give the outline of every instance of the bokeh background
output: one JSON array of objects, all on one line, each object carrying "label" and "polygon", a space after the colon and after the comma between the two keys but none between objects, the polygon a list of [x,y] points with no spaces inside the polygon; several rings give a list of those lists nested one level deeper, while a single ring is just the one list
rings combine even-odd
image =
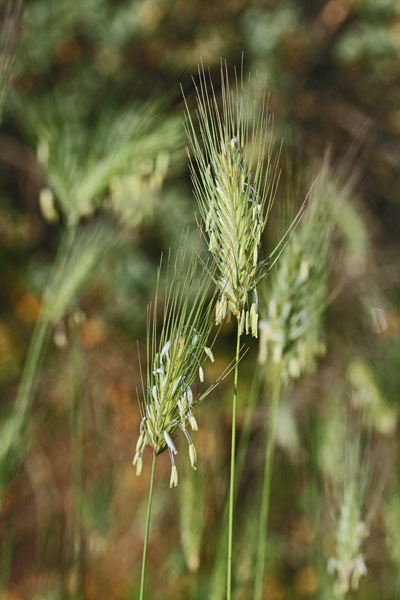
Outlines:
[{"label": "bokeh background", "polygon": [[[85,224],[105,215],[114,223],[110,205],[123,213],[123,224],[90,285],[52,330],[29,412],[23,460],[5,486],[0,519],[2,598],[10,600],[76,598],[124,600],[137,597],[151,454],[145,455],[142,477],[137,478],[131,465],[140,418],[136,395],[139,378],[136,342],[143,344],[147,303],[153,298],[160,254],[177,245],[183,227],[194,228],[196,207],[186,162],[182,89],[190,106],[194,107],[194,83],[200,58],[209,70],[218,91],[220,59],[252,76],[256,96],[266,81],[276,140],[284,139],[284,155],[306,165],[320,158],[329,147],[333,164],[348,165],[356,177],[352,214],[343,226],[348,254],[338,251],[333,265],[332,294],[326,317],[326,353],[314,373],[290,387],[274,471],[265,599],[330,598],[325,534],[330,523],[316,457],[319,436],[333,419],[337,400],[355,398],[374,407],[370,460],[375,494],[381,499],[364,550],[369,571],[352,597],[375,600],[400,598],[400,514],[398,418],[400,383],[399,243],[400,213],[400,3],[396,0],[202,0],[25,0],[16,28],[15,61],[2,119],[0,138],[0,365],[1,419],[10,415],[45,286],[66,219],[48,182],[43,132],[49,130],[59,170],[79,146],[81,164],[94,147],[107,152],[107,120],[129,111],[138,113],[136,151],[128,178],[116,178],[97,195],[98,201],[78,216]],[[196,473],[182,473],[180,487],[169,490],[169,457],[158,459],[148,561],[148,597],[156,599],[218,598],[209,589],[229,464],[231,381],[228,377],[200,409],[196,442],[200,465]],[[238,505],[239,564],[236,598],[250,598],[247,583],[257,517],[255,497],[264,436],[265,402],[256,415]],[[211,383],[232,359],[235,331],[227,325],[220,334],[216,363],[207,367],[206,380]],[[256,359],[256,343],[248,341],[250,349],[241,364],[239,432]],[[285,168],[275,206],[284,197]],[[78,417],[70,408],[78,393],[80,399]],[[78,428],[79,452],[70,451]],[[119,148],[117,131],[110,143]],[[47,204],[45,189],[56,202]],[[376,327],[376,314],[385,324]],[[99,122],[103,137],[96,139]],[[317,522],[316,506],[323,516]]]}]

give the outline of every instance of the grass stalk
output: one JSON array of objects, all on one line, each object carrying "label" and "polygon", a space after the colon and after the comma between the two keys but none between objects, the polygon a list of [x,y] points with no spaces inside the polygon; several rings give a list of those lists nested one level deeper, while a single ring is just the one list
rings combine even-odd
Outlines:
[{"label": "grass stalk", "polygon": [[75,593],[77,599],[83,598],[84,592],[84,566],[83,543],[83,452],[82,444],[83,446],[82,395],[81,352],[80,354],[78,324],[72,325],[71,348],[71,391],[72,395],[71,412],[71,480],[73,509],[73,566],[76,570],[76,586]]},{"label": "grass stalk", "polygon": [[153,458],[152,465],[150,481],[148,503],[145,534],[143,552],[142,565],[141,576],[140,591],[139,600],[143,600],[144,596],[144,586],[146,567],[146,562],[148,541],[150,521],[153,490],[154,476],[156,457],[153,453]]},{"label": "grass stalk", "polygon": [[257,550],[254,590],[254,600],[261,600],[264,575],[267,540],[267,532],[269,512],[271,485],[275,442],[277,415],[281,385],[281,371],[278,365],[274,373],[272,384],[272,393],[268,431],[268,438],[266,447],[261,504]]},{"label": "grass stalk", "polygon": [[235,362],[233,399],[232,408],[232,423],[231,446],[231,459],[230,480],[229,503],[228,532],[228,545],[227,568],[227,600],[231,600],[232,590],[232,569],[233,547],[233,521],[234,513],[235,491],[235,462],[236,440],[236,411],[237,399],[238,369],[240,346],[240,324],[238,319],[237,326],[237,338]]},{"label": "grass stalk", "polygon": [[33,388],[40,370],[45,351],[46,343],[46,336],[49,324],[48,320],[41,315],[36,322],[24,367],[14,406],[10,415],[11,423],[13,427],[12,431],[9,436],[8,446],[4,449],[0,458],[0,513],[3,506],[3,493],[6,486],[15,474],[21,462],[25,446],[25,442],[27,419],[27,415],[32,402]]},{"label": "grass stalk", "polygon": [[[32,389],[39,371],[45,348],[46,335],[50,322],[48,311],[45,306],[40,313],[35,325],[28,351],[27,357],[24,365],[20,384],[18,390],[15,404],[14,411],[24,418],[31,405],[32,397]],[[77,231],[76,227],[70,227],[63,234],[52,269],[48,285],[44,294],[45,302],[54,284],[56,274],[56,270],[61,269],[65,262],[68,251],[73,246]]]},{"label": "grass stalk", "polygon": [[261,365],[257,364],[255,370],[250,390],[249,397],[246,409],[245,417],[238,445],[236,460],[235,479],[235,491],[234,502],[236,503],[241,478],[243,470],[250,437],[254,413],[260,393],[262,378],[262,369]]},{"label": "grass stalk", "polygon": [[[254,413],[260,393],[263,369],[261,365],[257,364],[253,377],[244,421],[242,430],[237,447],[235,463],[234,498],[234,507],[236,504],[240,483],[248,447]],[[226,562],[226,541],[228,521],[228,515],[229,505],[225,503],[223,513],[215,558],[215,564],[212,578],[211,591],[211,596],[217,600],[221,599],[226,589],[220,587],[219,581],[223,578]]]},{"label": "grass stalk", "polygon": [[28,351],[27,357],[24,366],[20,384],[17,395],[14,411],[22,417],[27,411],[30,405],[32,387],[35,381],[37,373],[40,368],[41,362],[44,352],[46,334],[48,326],[48,320],[45,316],[40,315],[35,325]]}]

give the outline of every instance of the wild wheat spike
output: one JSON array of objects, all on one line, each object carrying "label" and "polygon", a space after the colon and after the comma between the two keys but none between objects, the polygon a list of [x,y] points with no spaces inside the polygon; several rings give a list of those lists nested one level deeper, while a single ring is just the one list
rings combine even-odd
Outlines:
[{"label": "wild wheat spike", "polygon": [[258,322],[258,308],[257,285],[266,272],[267,261],[259,261],[259,249],[277,184],[277,164],[272,155],[272,137],[269,131],[269,118],[266,108],[265,97],[260,110],[250,98],[250,84],[244,87],[242,74],[235,73],[235,86],[230,88],[227,66],[221,69],[222,109],[218,105],[212,84],[208,87],[204,69],[199,70],[199,84],[196,88],[198,132],[187,108],[186,117],[186,128],[191,151],[190,166],[194,190],[205,225],[209,249],[216,262],[219,297],[216,306],[216,324],[222,323],[231,313],[238,319],[240,334],[244,332],[257,336]]},{"label": "wild wheat spike", "polygon": [[149,310],[147,333],[147,380],[143,388],[142,418],[135,456],[133,462],[139,476],[142,468],[142,456],[146,447],[150,446],[156,456],[167,449],[171,460],[171,472],[170,487],[175,487],[178,483],[178,475],[175,458],[178,452],[174,439],[179,429],[187,439],[190,464],[195,470],[197,458],[196,451],[188,430],[197,431],[198,427],[193,411],[196,406],[208,392],[195,397],[191,387],[197,375],[202,382],[204,378],[203,365],[206,359],[214,360],[213,353],[207,345],[211,327],[211,313],[212,305],[208,299],[209,284],[205,271],[196,285],[197,258],[192,257],[189,268],[185,268],[184,250],[181,249],[176,262],[174,272],[166,293],[161,334],[158,342],[156,334],[157,312],[157,293],[152,314]]}]

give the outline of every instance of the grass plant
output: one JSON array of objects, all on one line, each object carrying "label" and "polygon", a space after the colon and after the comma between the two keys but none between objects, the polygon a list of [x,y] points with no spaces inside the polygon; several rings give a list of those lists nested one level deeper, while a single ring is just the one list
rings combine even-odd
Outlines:
[{"label": "grass plant", "polygon": [[[16,155],[2,173],[0,229],[7,228],[10,244],[4,255],[7,289],[0,322],[0,354],[16,354],[4,365],[17,364],[26,324],[34,325],[14,404],[0,425],[0,493],[1,529],[0,595],[34,594],[35,598],[84,598],[86,594],[122,598],[132,594],[129,558],[137,543],[132,526],[132,500],[145,482],[126,480],[126,460],[114,469],[113,458],[125,452],[133,413],[130,381],[137,385],[140,421],[133,465],[142,476],[146,448],[152,455],[145,509],[138,503],[136,529],[144,528],[138,600],[162,593],[163,597],[222,600],[294,595],[324,598],[373,597],[381,582],[362,588],[369,568],[374,572],[366,549],[371,530],[379,544],[383,526],[392,567],[379,565],[384,598],[400,596],[400,579],[393,572],[400,569],[400,499],[397,483],[375,526],[371,527],[381,487],[373,494],[370,428],[386,438],[380,464],[389,461],[397,442],[389,440],[398,427],[398,287],[391,282],[396,265],[371,267],[370,236],[357,207],[349,199],[353,191],[352,160],[337,175],[326,157],[308,177],[281,196],[291,208],[273,237],[274,251],[262,251],[280,178],[280,150],[276,148],[268,98],[256,82],[244,81],[243,68],[232,77],[224,63],[216,86],[201,64],[195,81],[196,109],[192,112],[185,98],[190,175],[204,233],[180,235],[181,226],[194,216],[183,186],[168,170],[182,139],[179,120],[162,115],[162,102],[131,102],[123,90],[146,92],[144,84],[159,62],[168,67],[153,89],[158,96],[173,69],[174,51],[166,50],[164,33],[176,15],[164,2],[122,3],[117,9],[107,0],[94,0],[84,9],[67,0],[48,10],[45,0],[34,0],[26,13],[32,17],[25,60],[38,68],[21,72],[17,80],[21,94],[5,127],[0,146]],[[332,316],[337,355],[329,356],[317,382],[302,382],[311,399],[303,403],[301,386],[289,404],[283,394],[301,377],[314,371],[325,350],[325,316],[330,296],[332,258],[338,257],[337,279],[356,297],[357,323],[350,323],[351,310]],[[227,461],[224,442],[225,407],[213,410],[204,438],[211,472],[197,473],[197,407],[224,377],[234,370],[229,447],[229,477],[221,473]],[[154,300],[148,307],[144,360],[135,371],[122,347],[112,346],[108,317],[125,320],[138,335],[144,310],[160,249],[181,236],[179,245],[158,268]],[[22,0],[0,0],[0,121],[12,81]],[[8,274],[33,249],[36,258],[52,248],[57,247],[38,300],[32,293],[33,309],[17,301],[21,290],[30,297],[29,285]],[[81,329],[80,306],[94,301],[90,293],[81,298],[117,243],[122,257],[102,286],[113,300],[110,313],[88,320]],[[182,553],[172,546],[172,526],[157,536],[156,572],[168,572],[168,580],[151,584],[146,559],[158,512],[160,524],[174,498],[178,498]],[[234,330],[226,328],[232,361],[215,383],[204,385],[206,361],[214,362],[214,326],[221,328],[233,319]],[[362,423],[339,411],[320,393],[346,373],[352,387],[353,411],[364,411]],[[285,536],[271,536],[268,525],[274,496],[275,445],[285,446],[289,451],[279,477],[280,512],[293,503],[282,519]],[[45,370],[44,391],[58,380],[47,401],[34,403],[51,335],[70,361],[69,370]],[[341,29],[357,15],[351,11],[320,10],[318,18],[335,41]],[[243,383],[246,369],[239,366],[244,335],[257,338],[252,385]],[[37,451],[50,461],[26,461],[26,474],[20,468],[35,422],[45,426]],[[285,36],[270,47],[297,66],[302,37]],[[155,493],[157,456],[169,453],[169,485],[163,494]],[[316,103],[312,87],[299,95],[299,105],[292,114],[307,120]],[[71,506],[71,542],[65,562],[64,522],[55,511]],[[262,12],[244,6],[242,26],[253,36]],[[379,343],[366,350],[356,346],[363,319]],[[83,411],[83,386],[93,393],[93,429],[87,429]],[[194,49],[184,44],[188,69],[199,44],[212,49],[215,40],[199,33]],[[133,57],[138,39],[143,44],[149,73],[142,74]],[[67,436],[64,415],[63,373],[68,373],[70,424]],[[57,496],[45,493],[50,480],[37,476],[45,463],[53,473]],[[17,227],[25,201],[33,232]],[[37,168],[25,158],[24,134],[36,152]],[[321,471],[330,520],[326,528],[322,519]],[[35,54],[35,25],[49,26]],[[70,441],[70,470],[56,452]],[[104,104],[97,101],[115,76],[115,92]],[[247,390],[244,416],[238,415],[238,390]],[[35,238],[32,246],[12,246],[18,236]],[[204,262],[198,248],[204,236],[211,258]],[[305,75],[319,79],[319,70],[307,60]],[[83,358],[84,344],[96,350],[91,363]],[[375,274],[389,285],[375,295]],[[177,455],[188,452],[183,478]],[[94,373],[96,361],[108,362],[104,373]],[[39,193],[23,196],[27,181]],[[386,136],[376,135],[377,147],[387,145]],[[160,200],[163,183],[168,179],[169,193]],[[13,374],[5,373],[4,384],[13,387]],[[41,267],[33,267],[32,277],[43,278]],[[265,18],[272,23],[275,9],[269,6]],[[252,487],[259,480],[259,507]],[[379,213],[389,186],[379,195]],[[36,194],[44,223],[33,205]],[[250,465],[241,485],[246,456]],[[344,242],[336,252],[336,232]],[[285,83],[288,92],[295,82],[294,76]],[[138,84],[131,82],[132,72],[139,73]],[[263,389],[268,405],[258,403]],[[114,329],[119,342],[127,333]],[[110,434],[108,416],[117,426]],[[73,499],[64,503],[65,488]],[[35,573],[29,573],[30,552]],[[83,56],[90,66],[81,71]]]},{"label": "grass plant", "polygon": [[70,410],[71,418],[71,475],[72,509],[73,520],[72,527],[72,555],[71,559],[74,572],[73,580],[75,585],[74,596],[77,600],[84,598],[84,545],[83,530],[84,526],[83,517],[84,495],[83,484],[83,400],[82,377],[82,360],[79,336],[80,314],[77,312],[71,316],[71,337],[70,352],[71,406]]},{"label": "grass plant", "polygon": [[[166,152],[167,146],[176,144],[179,137],[177,125],[173,119],[159,124],[159,110],[154,104],[116,113],[105,110],[95,126],[88,123],[88,116],[75,97],[58,95],[42,98],[35,98],[22,106],[20,98],[16,100],[24,124],[37,148],[37,157],[45,183],[40,195],[40,203],[43,214],[50,223],[63,217],[59,245],[43,296],[42,306],[33,331],[12,414],[2,425],[4,433],[0,449],[0,493],[22,457],[27,419],[33,400],[34,388],[44,355],[50,329],[64,318],[86,286],[116,240],[113,218],[100,221],[94,213],[100,210],[117,176],[122,176],[130,172],[135,161],[151,160],[156,161],[161,152]],[[18,2],[10,14],[17,16]]]},{"label": "grass plant", "polygon": [[1,426],[5,434],[2,438],[0,462],[1,461],[1,492],[21,460],[25,444],[25,431],[34,396],[35,385],[44,355],[50,329],[64,318],[97,270],[114,241],[112,230],[103,224],[98,223],[82,229],[79,233],[75,228],[66,230],[62,238],[43,298],[41,309],[35,325],[12,413]]},{"label": "grass plant", "polygon": [[263,586],[272,475],[278,408],[282,385],[313,369],[317,357],[324,352],[323,332],[324,315],[328,300],[328,290],[331,241],[336,221],[335,216],[339,203],[344,203],[348,195],[348,187],[337,182],[326,159],[310,187],[307,206],[300,222],[283,251],[277,266],[272,273],[265,291],[265,308],[260,322],[259,363],[265,366],[265,374],[270,383],[271,396],[261,498],[254,589],[254,600],[261,600]]},{"label": "grass plant", "polygon": [[[154,185],[165,169],[166,156],[180,145],[179,126],[175,118],[162,120],[158,103],[134,104],[128,109],[116,110],[105,107],[94,123],[86,106],[81,105],[78,97],[71,95],[63,97],[59,94],[34,98],[28,106],[21,107],[26,128],[37,145],[37,157],[44,176],[44,186],[41,197],[42,203],[47,206],[53,203],[57,212],[61,212],[65,222],[70,225],[77,225],[83,218],[87,218],[104,205],[104,201],[110,192],[112,205],[116,214],[127,211],[127,206],[120,206],[117,187],[123,185],[125,178],[145,167],[154,173]],[[126,204],[136,190],[124,194]]]},{"label": "grass plant", "polygon": [[346,598],[350,590],[357,591],[361,577],[367,574],[366,560],[363,547],[369,535],[370,527],[382,489],[383,473],[380,474],[380,482],[374,477],[371,459],[372,453],[372,439],[365,427],[365,414],[339,405],[328,426],[332,432],[328,436],[331,447],[325,447],[325,458],[329,457],[329,462],[325,461],[325,473],[327,501],[329,507],[332,545],[332,551],[326,568],[331,576],[331,588],[335,598]]},{"label": "grass plant", "polygon": [[188,109],[186,115],[186,128],[191,152],[190,167],[194,191],[205,227],[209,249],[217,266],[215,279],[219,293],[215,317],[216,323],[221,324],[233,314],[237,322],[234,382],[232,409],[231,454],[227,554],[227,600],[232,598],[232,579],[236,433],[236,412],[239,369],[238,364],[242,334],[250,333],[257,338],[258,332],[258,302],[257,287],[270,267],[270,260],[260,260],[259,251],[263,235],[276,190],[278,175],[277,161],[273,151],[273,138],[270,127],[271,120],[267,110],[265,97],[259,109],[252,100],[250,83],[246,86],[243,81],[243,71],[239,76],[235,71],[235,81],[231,89],[227,67],[221,66],[221,84],[222,108],[218,103],[212,83],[208,82],[203,68],[199,70],[199,82],[196,88],[198,132]]},{"label": "grass plant", "polygon": [[142,380],[142,398],[140,402],[141,420],[139,436],[133,461],[138,476],[142,472],[142,457],[147,445],[153,450],[153,457],[150,481],[140,588],[140,600],[144,597],[145,572],[156,457],[167,450],[171,463],[170,487],[176,487],[178,483],[178,472],[174,457],[179,453],[175,444],[176,433],[181,432],[187,440],[189,457],[192,468],[196,469],[197,456],[195,447],[188,430],[197,431],[198,427],[193,411],[215,385],[196,397],[191,387],[197,376],[202,383],[204,379],[203,366],[206,360],[214,360],[209,341],[212,326],[211,315],[214,303],[210,299],[210,280],[205,269],[199,282],[195,276],[199,267],[196,253],[186,260],[184,235],[181,245],[171,269],[164,298],[161,330],[159,334],[157,330],[159,303],[159,288],[158,284],[153,306],[148,308],[147,325],[147,371],[146,378]]}]

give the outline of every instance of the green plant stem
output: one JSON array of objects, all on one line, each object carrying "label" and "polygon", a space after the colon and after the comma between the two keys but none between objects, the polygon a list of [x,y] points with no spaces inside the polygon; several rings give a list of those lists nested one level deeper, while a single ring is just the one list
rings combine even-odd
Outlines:
[{"label": "green plant stem", "polygon": [[257,364],[253,377],[249,395],[248,404],[246,408],[245,418],[239,440],[236,459],[235,478],[235,488],[234,503],[236,503],[239,490],[241,476],[242,476],[246,455],[250,437],[253,418],[260,392],[262,380],[262,369],[261,365]]},{"label": "green plant stem", "polygon": [[36,375],[40,367],[44,352],[46,334],[48,326],[48,319],[42,315],[40,315],[35,325],[28,351],[27,357],[24,366],[20,384],[17,395],[14,410],[21,417],[25,415],[30,406],[31,396],[31,391],[36,378]]},{"label": "green plant stem", "polygon": [[76,598],[83,598],[84,592],[84,566],[83,543],[83,455],[82,446],[83,442],[82,437],[82,383],[81,360],[78,325],[73,324],[71,330],[71,394],[72,398],[71,407],[71,477],[73,520],[73,565],[77,571],[77,587],[75,591]]},{"label": "green plant stem", "polygon": [[145,535],[143,551],[142,566],[141,574],[140,593],[139,600],[143,600],[144,596],[144,585],[146,566],[147,549],[148,543],[149,528],[150,524],[151,509],[153,490],[154,476],[156,457],[153,453],[153,460],[152,465],[150,482],[148,503]]},{"label": "green plant stem", "polygon": [[60,242],[47,286],[44,295],[44,304],[35,325],[24,366],[20,383],[18,390],[14,408],[14,412],[20,416],[21,420],[21,428],[24,429],[25,418],[32,402],[32,389],[36,380],[37,374],[39,372],[44,354],[47,330],[50,324],[50,319],[46,306],[48,298],[57,286],[56,278],[58,274],[58,270],[62,272],[66,259],[69,250],[73,245],[77,232],[77,228],[69,228],[64,233]]},{"label": "green plant stem", "polygon": [[[244,466],[251,430],[255,408],[259,397],[262,380],[262,373],[263,369],[261,365],[257,364],[253,377],[248,400],[244,422],[237,449],[236,456],[234,491],[234,507],[236,503],[240,486],[240,482]],[[215,563],[213,571],[211,587],[211,597],[216,600],[222,599],[225,589],[220,583],[223,577],[226,563],[226,541],[229,505],[226,503],[224,507],[217,548],[215,555]]]},{"label": "green plant stem", "polygon": [[236,440],[236,415],[237,395],[238,373],[238,367],[240,347],[240,326],[238,320],[237,327],[237,339],[235,360],[234,385],[232,411],[231,449],[230,489],[229,494],[229,506],[228,529],[228,544],[227,567],[227,600],[231,600],[232,590],[232,568],[233,546],[233,521],[234,511],[235,489],[235,462]]},{"label": "green plant stem", "polygon": [[277,413],[279,402],[281,383],[281,371],[279,367],[276,367],[273,378],[272,387],[272,394],[269,419],[268,434],[268,438],[266,446],[261,504],[257,550],[254,591],[254,600],[261,600],[264,574],[266,549],[267,543],[267,532],[269,512],[271,485],[276,429]]}]

